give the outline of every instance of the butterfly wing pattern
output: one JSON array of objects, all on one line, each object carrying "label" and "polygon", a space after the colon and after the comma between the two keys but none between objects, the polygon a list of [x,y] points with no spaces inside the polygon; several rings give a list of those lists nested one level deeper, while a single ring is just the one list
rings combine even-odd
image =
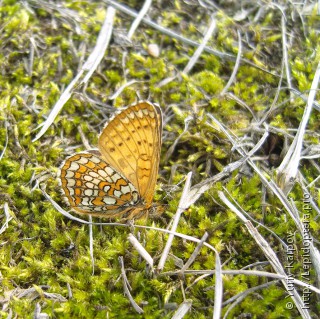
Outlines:
[{"label": "butterfly wing pattern", "polygon": [[99,151],[95,150],[75,154],[67,158],[62,165],[60,175],[62,189],[70,206],[78,213],[111,218],[120,217],[128,219],[135,217],[142,217],[151,208],[157,177],[160,157],[162,126],[162,116],[160,106],[148,102],[140,102],[129,107],[117,114],[106,124],[99,137],[98,144]]}]

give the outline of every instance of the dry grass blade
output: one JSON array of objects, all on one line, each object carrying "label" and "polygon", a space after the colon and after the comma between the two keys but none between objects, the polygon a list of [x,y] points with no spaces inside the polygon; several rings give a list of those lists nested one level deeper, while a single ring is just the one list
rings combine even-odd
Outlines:
[{"label": "dry grass blade", "polygon": [[[242,221],[245,225],[250,234],[262,250],[264,254],[269,261],[275,271],[279,274],[283,276],[287,277],[286,273],[281,263],[275,253],[271,248],[267,241],[263,238],[257,230],[247,218],[226,198],[223,192],[219,192],[219,196],[226,206],[234,212]],[[291,280],[285,279],[287,280],[282,280],[282,282],[295,304],[300,313],[303,318],[311,319],[311,318],[308,312],[305,308],[302,300],[296,289],[291,285]]]},{"label": "dry grass blade", "polygon": [[14,298],[21,299],[27,298],[32,300],[43,297],[59,302],[65,302],[68,300],[60,294],[54,293],[49,293],[43,290],[50,288],[47,286],[33,286],[35,287],[24,289],[16,288],[16,289],[9,291],[7,291],[3,297],[1,297],[0,301],[3,305],[4,304]]},{"label": "dry grass blade", "polygon": [[76,76],[71,82],[66,89],[62,94],[57,102],[51,111],[46,121],[41,124],[41,129],[40,131],[33,140],[33,142],[37,140],[44,134],[54,121],[56,117],[63,107],[68,100],[70,99],[73,89],[77,86],[87,83],[90,78],[102,59],[107,48],[111,37],[112,31],[113,22],[115,14],[115,8],[109,7],[107,11],[106,17],[103,25],[98,36],[96,45],[92,52],[78,74]]},{"label": "dry grass blade", "polygon": [[188,116],[184,121],[185,124],[183,132],[176,138],[174,142],[168,149],[166,153],[165,160],[166,161],[170,160],[169,159],[172,155],[181,138],[188,132],[188,128],[191,121],[192,121],[192,117],[190,116]]},{"label": "dry grass blade", "polygon": [[144,3],[144,4],[138,15],[132,24],[127,36],[128,36],[129,39],[131,39],[135,31],[138,27],[141,22],[141,21],[147,13],[152,3],[152,0],[146,0]]},{"label": "dry grass blade", "polygon": [[35,312],[34,310],[34,315],[33,319],[49,319],[49,316],[45,313],[41,313],[41,307],[40,303],[36,303]]},{"label": "dry grass blade", "polygon": [[237,32],[238,36],[238,52],[234,68],[229,80],[228,81],[226,85],[221,92],[221,95],[223,95],[227,92],[231,85],[234,81],[239,68],[241,59],[242,51],[242,41],[240,31],[239,33],[239,29]]},{"label": "dry grass blade", "polygon": [[44,196],[54,207],[54,208],[66,217],[72,220],[85,224],[90,224],[88,221],[75,217],[60,207],[46,192],[43,188],[40,188]]},{"label": "dry grass blade", "polygon": [[136,83],[142,83],[142,81],[132,80],[129,81],[120,86],[115,93],[108,97],[110,99],[108,100],[113,100],[117,98],[126,88]]},{"label": "dry grass blade", "polygon": [[208,238],[208,234],[209,233],[205,232],[200,241],[197,245],[196,247],[187,261],[181,269],[180,271],[181,275],[184,275],[184,273],[191,265],[195,260],[199,253],[204,243],[207,239]]},{"label": "dry grass blade", "polygon": [[[226,275],[240,275],[242,274],[248,276],[254,276],[265,277],[282,280],[286,280],[288,276],[286,275],[282,275],[274,273],[266,272],[267,271],[245,270],[241,269],[239,270],[223,270],[222,269],[221,274]],[[320,295],[320,289],[317,288],[309,284],[299,280],[292,278],[292,283],[303,288],[308,288],[312,291]],[[186,270],[185,273],[187,275],[206,275],[204,276],[214,275],[216,272],[216,270]],[[164,272],[158,276],[169,276],[178,275],[178,271],[167,271],[169,272]],[[176,233],[177,237],[180,233]],[[205,246],[210,247],[206,243]],[[182,237],[182,234],[179,235]]]},{"label": "dry grass blade", "polygon": [[[161,26],[161,25],[157,24],[149,19],[144,17],[143,22],[164,34],[165,34],[180,41],[184,43],[195,47],[199,47],[199,43],[184,37],[171,30]],[[130,16],[135,17],[139,16],[137,12],[124,5],[112,0],[105,0],[105,2],[111,5],[115,8],[129,15]],[[233,61],[236,59],[233,55],[221,52],[205,46],[204,50],[209,53],[211,53],[221,58],[224,58]],[[248,62],[249,64],[253,64],[249,61]]]},{"label": "dry grass blade", "polygon": [[221,318],[222,303],[223,297],[223,289],[222,272],[221,261],[217,252],[216,252],[215,271],[216,269],[215,278],[215,291],[214,304],[213,315],[213,319],[217,319]]},{"label": "dry grass blade", "polygon": [[136,311],[137,312],[140,314],[144,313],[143,309],[136,303],[131,295],[129,288],[130,289],[131,289],[128,283],[124,267],[123,257],[120,256],[119,258],[119,262],[121,266],[121,274],[123,281],[123,285],[125,294],[126,294],[129,299],[131,304]]},{"label": "dry grass blade", "polygon": [[282,14],[281,18],[282,36],[282,45],[283,59],[285,67],[287,84],[288,84],[289,88],[293,87],[292,86],[291,81],[291,75],[288,57],[288,51],[287,53],[288,44],[286,34],[287,33],[286,26],[286,19],[284,15]]},{"label": "dry grass blade", "polygon": [[[301,92],[294,88],[292,88],[291,91],[294,95],[302,99],[306,102],[308,101],[308,96],[307,96]],[[320,111],[320,104],[316,101],[314,101],[313,107],[318,111]]]},{"label": "dry grass blade", "polygon": [[8,203],[5,202],[3,206],[3,208],[5,215],[5,221],[0,230],[0,234],[2,234],[8,227],[9,223],[13,218],[10,213],[10,211]]},{"label": "dry grass blade", "polygon": [[[305,251],[309,252],[316,275],[318,284],[320,283],[320,254],[318,249],[317,248],[314,244],[314,239],[309,230],[306,226],[306,224],[310,222],[310,218],[309,214],[303,214],[302,218],[300,220],[299,212],[292,199],[290,198],[291,205],[292,209],[292,214],[296,216],[294,220],[302,238],[304,250]],[[308,202],[304,204],[304,209],[308,211],[309,210],[311,210],[311,205],[310,207]]]},{"label": "dry grass blade", "polygon": [[[268,132],[265,132],[261,138],[248,154],[245,154],[245,151],[243,149],[236,147],[237,151],[244,157],[237,161],[226,166],[223,171],[208,179],[192,187],[189,194],[189,199],[191,203],[195,202],[203,193],[211,188],[213,184],[227,176],[228,176],[235,170],[242,166],[246,161],[250,161],[250,157],[253,156],[256,151],[259,150],[262,145],[265,141],[268,135]],[[229,133],[223,129],[230,141],[232,141],[233,145],[237,145],[236,143]]]},{"label": "dry grass blade", "polygon": [[[299,216],[298,211],[293,202],[289,202],[286,195],[272,180],[269,182],[264,175],[256,165],[250,160],[248,162],[254,170],[259,176],[262,182],[272,193],[276,195],[294,222],[303,239],[307,230],[305,228],[302,224],[306,221],[301,221]],[[310,253],[314,268],[319,282],[320,278],[319,250],[314,246],[313,242],[308,240],[308,247],[310,247]],[[310,236],[309,231],[307,236]]]},{"label": "dry grass blade", "polygon": [[216,26],[216,22],[215,15],[212,15],[211,18],[211,23],[200,45],[196,50],[186,66],[183,71],[183,73],[187,74],[190,72],[202,53],[207,43],[211,37],[213,32],[214,32]]},{"label": "dry grass blade", "polygon": [[184,317],[190,309],[192,305],[192,300],[186,300],[181,304],[180,305],[171,318],[174,319],[180,319]]},{"label": "dry grass blade", "polygon": [[[197,42],[182,36],[181,35],[154,22],[147,18],[143,18],[143,22],[153,28],[164,34],[176,39],[190,46],[198,47],[201,45]],[[137,17],[138,13],[130,8],[124,5],[112,0],[105,0],[105,2],[111,5],[118,10],[123,12],[128,15],[133,17]],[[205,52],[210,53],[222,59],[225,59],[229,61],[236,61],[237,58],[234,55],[219,51],[214,49],[210,47],[205,46],[204,49]],[[266,69],[258,65],[247,59],[241,59],[241,62],[249,65],[255,68],[273,76],[278,76],[277,74],[273,73]]]},{"label": "dry grass blade", "polygon": [[276,93],[272,103],[270,107],[265,113],[263,117],[259,120],[258,125],[259,126],[264,123],[265,123],[268,118],[272,115],[274,109],[279,97],[282,84],[283,80],[284,65],[285,63],[283,58],[282,63],[281,72]]},{"label": "dry grass blade", "polygon": [[172,232],[169,236],[165,247],[162,253],[159,263],[157,267],[157,271],[160,272],[163,268],[170,250],[174,236],[174,234],[172,234],[176,231],[180,218],[180,217],[184,210],[188,208],[189,206],[189,202],[188,198],[189,194],[189,190],[191,185],[191,180],[192,172],[189,172],[186,178],[186,181],[184,189],[181,197],[180,200],[178,208],[174,217],[173,223],[171,228],[171,232]]},{"label": "dry grass blade", "polygon": [[306,129],[307,124],[309,120],[318,86],[320,74],[320,63],[319,63],[316,70],[309,94],[308,99],[307,105],[305,109],[301,123],[300,123],[298,131],[283,160],[277,171],[278,177],[277,177],[279,185],[286,195],[289,193],[293,186],[296,178],[301,157],[301,153],[303,145],[303,141]]},{"label": "dry grass blade", "polygon": [[88,227],[89,225],[89,250],[91,262],[92,268],[92,275],[94,275],[94,269],[95,263],[94,259],[93,242],[93,232],[92,217],[90,214],[88,217],[90,225],[89,223]]},{"label": "dry grass blade", "polygon": [[9,139],[8,136],[8,131],[9,123],[6,121],[4,121],[5,133],[5,144],[0,155],[0,161],[1,161],[6,151],[8,144]]},{"label": "dry grass blade", "polygon": [[250,288],[234,296],[222,304],[224,305],[224,306],[229,304],[232,303],[230,307],[228,308],[223,317],[223,319],[227,319],[229,315],[229,313],[249,295],[259,290],[263,291],[263,289],[269,287],[269,286],[277,283],[278,281],[279,280],[274,280],[261,285],[255,286],[257,287]]},{"label": "dry grass blade", "polygon": [[151,256],[140,243],[135,236],[132,235],[134,234],[129,234],[128,237],[129,242],[131,243],[133,247],[137,250],[142,258],[144,258],[149,265],[152,270],[153,266],[153,260]]}]

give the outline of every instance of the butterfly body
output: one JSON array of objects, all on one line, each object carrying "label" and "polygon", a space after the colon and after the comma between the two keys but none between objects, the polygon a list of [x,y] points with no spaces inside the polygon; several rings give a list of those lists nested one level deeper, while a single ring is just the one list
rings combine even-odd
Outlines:
[{"label": "butterfly body", "polygon": [[60,176],[62,189],[70,206],[78,213],[111,218],[120,217],[126,218],[141,217],[152,206],[152,202],[158,170],[161,144],[162,124],[161,110],[159,106],[146,102],[142,102],[129,107],[110,120],[100,134],[98,142],[99,151],[95,150],[75,154],[67,158],[62,165]]}]

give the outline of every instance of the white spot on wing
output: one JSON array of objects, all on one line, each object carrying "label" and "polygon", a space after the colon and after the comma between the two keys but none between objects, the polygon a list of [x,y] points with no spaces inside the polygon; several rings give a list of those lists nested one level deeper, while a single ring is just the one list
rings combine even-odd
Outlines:
[{"label": "white spot on wing", "polygon": [[113,179],[112,181],[111,177],[108,176],[106,179],[107,182],[109,183],[113,183]]},{"label": "white spot on wing", "polygon": [[86,189],[84,191],[84,195],[91,197],[97,197],[98,195],[98,190]]},{"label": "white spot on wing", "polygon": [[84,178],[84,180],[89,182],[93,180],[93,177],[92,177],[88,175],[84,175],[83,180]]},{"label": "white spot on wing", "polygon": [[115,197],[120,198],[123,193],[117,190],[115,190],[113,194],[114,194]]},{"label": "white spot on wing", "polygon": [[112,205],[116,203],[116,199],[111,197],[104,197],[103,202],[108,205]]},{"label": "white spot on wing", "polygon": [[121,192],[124,194],[130,193],[131,191],[129,186],[121,186]]},{"label": "white spot on wing", "polygon": [[70,166],[69,170],[74,171],[80,170],[79,169],[80,167],[78,163],[74,162],[72,162]]},{"label": "white spot on wing", "polygon": [[114,170],[109,166],[108,165],[105,169],[105,171],[106,171],[108,175],[112,175],[114,172]]},{"label": "white spot on wing", "polygon": [[92,182],[94,185],[98,185],[100,182],[100,180],[96,178],[94,178]]},{"label": "white spot on wing", "polygon": [[90,161],[85,157],[80,157],[80,159],[78,161],[79,163],[84,165],[88,163]]},{"label": "white spot on wing", "polygon": [[112,179],[115,184],[120,178],[121,178],[119,174],[115,173],[116,174],[112,175]]},{"label": "white spot on wing", "polygon": [[129,113],[128,112],[127,117],[130,119],[134,119],[135,115],[133,111]]},{"label": "white spot on wing", "polygon": [[90,197],[83,197],[81,201],[81,204],[86,206],[90,205]]},{"label": "white spot on wing", "polygon": [[94,184],[90,182],[86,182],[85,185],[87,188],[92,189],[94,188]]},{"label": "white spot on wing", "polygon": [[130,122],[128,117],[123,118],[121,119],[122,123],[127,124]]},{"label": "white spot on wing", "polygon": [[69,170],[67,170],[66,173],[65,178],[73,178],[74,176],[74,172]]},{"label": "white spot on wing", "polygon": [[83,193],[88,196],[92,196],[93,191],[90,189],[85,189]]},{"label": "white spot on wing", "polygon": [[[124,131],[125,129],[125,127],[122,122],[118,122],[120,123],[116,126],[118,132],[120,133]],[[125,124],[127,124],[126,122]]]},{"label": "white spot on wing", "polygon": [[97,164],[101,163],[101,160],[98,158],[94,156],[93,155],[90,159],[93,163]]},{"label": "white spot on wing", "polygon": [[106,178],[108,175],[105,170],[100,169],[99,171],[98,169],[98,173],[101,177]]},{"label": "white spot on wing", "polygon": [[143,112],[140,111],[142,110],[139,110],[135,112],[136,116],[139,118],[143,118]]},{"label": "white spot on wing", "polygon": [[74,187],[76,183],[76,180],[74,179],[68,179],[67,182],[67,187]]},{"label": "white spot on wing", "polygon": [[133,201],[136,202],[138,201],[138,194],[135,190],[132,195],[133,195]]},{"label": "white spot on wing", "polygon": [[97,172],[90,171],[88,174],[93,177],[95,178],[99,178],[100,177],[99,174],[95,173]]}]

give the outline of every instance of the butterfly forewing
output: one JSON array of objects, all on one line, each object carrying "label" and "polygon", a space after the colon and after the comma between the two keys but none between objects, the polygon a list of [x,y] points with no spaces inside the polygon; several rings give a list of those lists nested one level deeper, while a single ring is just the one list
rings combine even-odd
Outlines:
[{"label": "butterfly forewing", "polygon": [[139,195],[134,185],[125,177],[113,168],[100,157],[95,154],[88,152],[84,152],[73,155],[66,159],[62,166],[60,178],[63,190],[71,207],[79,213],[84,213],[101,216],[106,215],[109,217],[115,216],[129,208],[135,205],[139,202]]},{"label": "butterfly forewing", "polygon": [[161,111],[159,107],[148,102],[141,102],[126,109],[114,117],[106,126],[103,130],[99,138],[99,149],[105,161],[126,177],[136,188],[141,196],[145,201],[147,207],[151,204],[154,192],[158,170],[161,144],[162,124],[162,118]]}]

